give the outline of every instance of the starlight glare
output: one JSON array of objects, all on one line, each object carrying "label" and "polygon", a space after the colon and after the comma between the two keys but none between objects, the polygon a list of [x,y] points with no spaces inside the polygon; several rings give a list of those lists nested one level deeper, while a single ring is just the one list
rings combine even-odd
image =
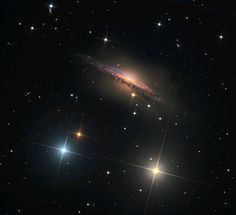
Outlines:
[{"label": "starlight glare", "polygon": [[156,167],[152,169],[154,175],[156,175],[160,173],[160,170]]},{"label": "starlight glare", "polygon": [[77,137],[81,137],[82,135],[82,133],[80,132],[78,132],[76,133]]},{"label": "starlight glare", "polygon": [[61,149],[62,154],[66,153],[67,151],[68,150],[64,147],[62,148]]}]

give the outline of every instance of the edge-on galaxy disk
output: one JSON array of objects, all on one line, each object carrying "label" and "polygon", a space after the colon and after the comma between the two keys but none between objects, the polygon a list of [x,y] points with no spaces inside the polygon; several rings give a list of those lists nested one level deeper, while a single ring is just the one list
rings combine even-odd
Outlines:
[{"label": "edge-on galaxy disk", "polygon": [[107,65],[97,60],[92,57],[85,55],[80,55],[81,58],[87,63],[94,66],[98,71],[102,72],[111,76],[117,80],[118,81],[124,84],[130,88],[132,90],[146,98],[150,99],[153,101],[158,102],[162,101],[162,97],[153,92],[148,86],[141,82],[135,80],[130,77],[129,76],[127,72],[119,68],[113,66]]}]

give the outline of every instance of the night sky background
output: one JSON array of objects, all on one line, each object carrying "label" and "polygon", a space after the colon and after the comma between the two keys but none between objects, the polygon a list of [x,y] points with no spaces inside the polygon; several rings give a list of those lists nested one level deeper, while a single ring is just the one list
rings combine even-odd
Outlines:
[{"label": "night sky background", "polygon": [[[233,184],[236,179],[234,166],[235,145],[233,141],[234,115],[233,80],[235,68],[236,9],[231,2],[199,1],[144,1],[140,2],[115,0],[111,1],[74,0],[58,1],[14,1],[2,0],[0,4],[1,20],[0,48],[1,94],[1,107],[0,194],[0,214],[101,214],[118,215],[159,214],[163,215],[180,214],[234,215],[236,210]],[[150,86],[157,84],[165,102],[158,104],[139,95],[131,101],[130,90],[122,89],[122,85],[81,60],[80,54],[92,56],[110,65],[128,66],[144,76]],[[160,168],[165,172],[187,178],[182,179],[159,173],[156,177],[149,201],[148,197],[153,173],[149,171],[128,165],[125,162],[152,168],[158,158],[166,129],[168,130],[160,159]],[[67,153],[62,153],[60,149],[66,143]],[[78,131],[82,133],[81,137],[75,136]],[[81,156],[69,152],[81,153]]]}]

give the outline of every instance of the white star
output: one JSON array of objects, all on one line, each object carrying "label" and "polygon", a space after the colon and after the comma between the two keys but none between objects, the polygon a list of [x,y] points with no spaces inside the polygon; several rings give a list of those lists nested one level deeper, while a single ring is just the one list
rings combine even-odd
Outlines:
[{"label": "white star", "polygon": [[52,8],[53,10],[54,6],[52,3],[48,5],[49,9],[49,12],[52,13]]},{"label": "white star", "polygon": [[106,37],[103,39],[105,43],[108,42],[108,38]]},{"label": "white star", "polygon": [[219,35],[219,39],[222,40],[224,38],[223,35]]}]

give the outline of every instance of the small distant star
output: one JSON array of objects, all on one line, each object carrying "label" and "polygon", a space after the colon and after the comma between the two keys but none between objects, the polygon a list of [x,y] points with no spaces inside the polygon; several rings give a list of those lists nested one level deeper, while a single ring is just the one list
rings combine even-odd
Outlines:
[{"label": "small distant star", "polygon": [[106,37],[103,39],[105,43],[108,42],[108,38]]},{"label": "small distant star", "polygon": [[48,5],[49,9],[49,12],[52,13],[52,8],[53,10],[54,6],[52,3]]},{"label": "small distant star", "polygon": [[133,115],[136,115],[136,112],[134,110]]},{"label": "small distant star", "polygon": [[219,39],[222,40],[224,38],[223,35],[219,35]]},{"label": "small distant star", "polygon": [[30,29],[32,31],[35,29],[34,26],[31,26]]},{"label": "small distant star", "polygon": [[131,96],[134,97],[135,97],[135,93],[132,93]]},{"label": "small distant star", "polygon": [[110,171],[107,171],[106,174],[109,175],[110,175]]},{"label": "small distant star", "polygon": [[159,22],[157,24],[159,28],[162,24],[163,23]]},{"label": "small distant star", "polygon": [[146,106],[149,108],[152,106],[149,104]]}]

